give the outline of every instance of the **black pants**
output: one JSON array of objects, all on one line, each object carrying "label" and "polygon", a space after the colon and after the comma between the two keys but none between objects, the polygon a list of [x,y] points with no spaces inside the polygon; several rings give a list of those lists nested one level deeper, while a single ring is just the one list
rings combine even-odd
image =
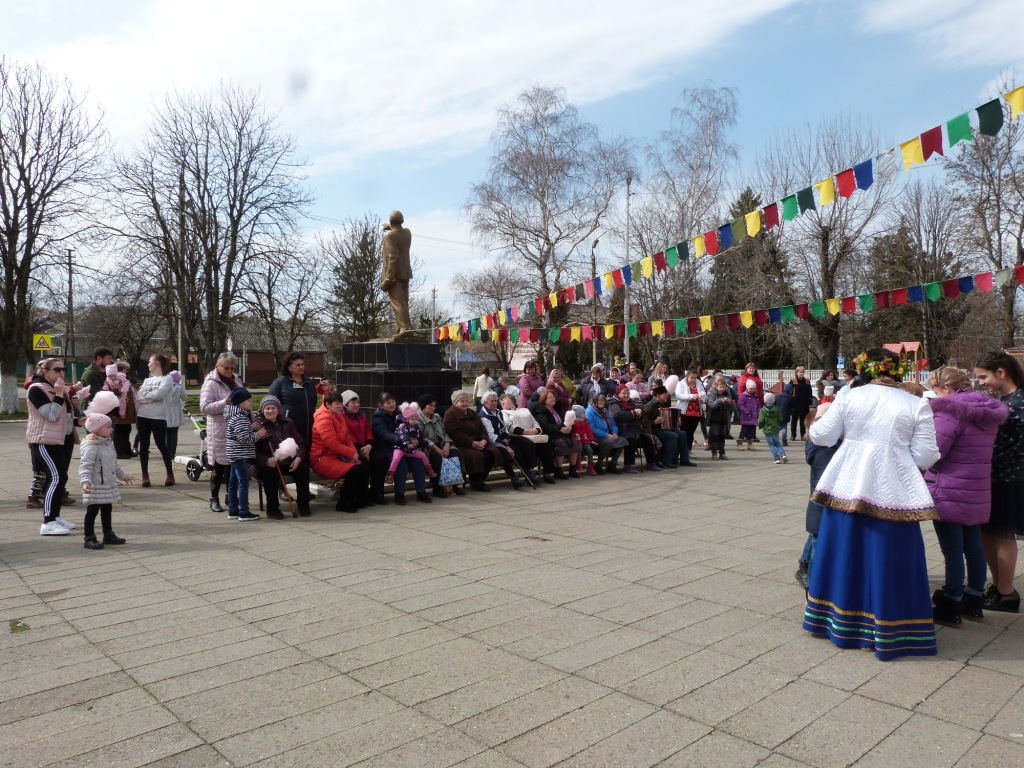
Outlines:
[{"label": "black pants", "polygon": [[638,446],[642,449],[646,460],[648,464],[653,464],[658,460],[653,441],[650,435],[644,433],[640,433],[635,437],[631,438],[627,438],[627,445],[625,449],[625,454],[624,465],[628,467],[635,465],[636,454]]},{"label": "black pants", "polygon": [[[528,473],[534,473],[536,469],[538,455],[535,444],[527,438],[522,436],[517,435],[510,438],[510,444],[515,453],[515,460],[524,471]],[[553,463],[553,450],[552,452],[552,465]]]},{"label": "black pants", "polygon": [[[372,466],[363,460],[359,464],[353,465],[345,475],[340,489],[335,509],[339,509],[355,506],[366,501],[366,491]],[[308,481],[307,483],[307,499],[308,497]],[[308,480],[308,468],[307,470],[307,482]],[[299,506],[303,506],[300,501]]]},{"label": "black pants", "polygon": [[87,538],[95,536],[94,525],[97,514],[100,516],[102,532],[106,535],[112,533],[112,504],[88,504],[84,521],[84,536]]},{"label": "black pants", "polygon": [[116,454],[118,459],[127,459],[133,457],[131,438],[132,426],[130,423],[126,424],[119,424],[115,423],[113,429],[113,440]]},{"label": "black pants", "polygon": [[805,423],[805,419],[809,412],[809,410],[798,409],[794,408],[790,422],[791,439],[796,439],[798,426],[800,436],[804,438],[806,429]]},{"label": "black pants", "polygon": [[42,488],[41,492],[44,509],[44,522],[50,522],[60,516],[62,499],[66,493],[66,486],[68,479],[68,468],[67,453],[64,444],[54,445],[32,444],[30,448],[32,459],[33,469],[41,474]]},{"label": "black pants", "polygon": [[[280,512],[279,490],[281,486],[281,478],[276,467],[264,466],[259,471],[259,477],[266,494],[268,512]],[[296,487],[296,496],[295,500],[299,509],[308,508],[310,503],[310,491],[309,486],[310,472],[309,465],[303,460],[293,472],[288,472],[282,467],[281,472],[292,477]]]},{"label": "black pants", "polygon": [[176,455],[178,443],[178,435],[179,427],[167,427],[165,441],[168,455],[173,463],[174,458]]},{"label": "black pants", "polygon": [[686,454],[692,452],[694,438],[696,431],[700,426],[702,421],[702,417],[683,415],[680,419],[679,428],[686,433],[687,437]]},{"label": "black pants", "polygon": [[151,435],[163,459],[165,470],[169,476],[172,472],[172,457],[168,452],[166,441],[166,420],[152,419],[144,417],[138,417],[137,424],[140,442],[140,457],[141,470],[143,474],[148,474],[150,439]]},{"label": "black pants", "polygon": [[209,459],[212,466],[211,472],[210,487],[211,499],[218,499],[221,486],[228,476],[229,465],[223,464],[218,464]]},{"label": "black pants", "polygon": [[[443,458],[442,454],[438,451],[431,448],[426,451],[431,466],[438,476],[430,479],[432,489],[436,491],[440,488],[440,475]],[[458,459],[464,470],[464,465],[460,451],[456,447],[449,445],[449,457]]]}]

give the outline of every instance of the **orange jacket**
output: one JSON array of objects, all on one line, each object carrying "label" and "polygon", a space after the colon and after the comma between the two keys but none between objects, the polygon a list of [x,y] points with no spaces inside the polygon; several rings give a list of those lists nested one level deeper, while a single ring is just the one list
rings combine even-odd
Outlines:
[{"label": "orange jacket", "polygon": [[336,415],[323,405],[316,410],[314,415],[312,445],[310,456],[311,461],[327,455],[339,456],[349,459],[357,456],[357,451],[349,435],[347,423],[344,415]]}]

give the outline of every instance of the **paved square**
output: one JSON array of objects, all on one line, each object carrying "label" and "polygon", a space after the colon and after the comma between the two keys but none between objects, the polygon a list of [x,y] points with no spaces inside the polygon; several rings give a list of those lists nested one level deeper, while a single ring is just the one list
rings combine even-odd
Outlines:
[{"label": "paved square", "polygon": [[[457,766],[468,768],[543,766],[1024,766],[1024,618],[988,613],[985,623],[939,631],[939,658],[882,662],[859,650],[843,651],[800,630],[804,594],[793,578],[802,542],[808,475],[800,442],[791,446],[791,464],[774,466],[767,451],[731,452],[728,463],[699,458],[699,468],[629,476],[586,477],[531,492],[494,483],[492,494],[346,514],[315,501],[313,518],[240,524],[207,511],[208,484],[180,478],[174,488],[125,488],[113,522],[129,544],[96,552],[84,550],[80,530],[67,537],[39,537],[40,513],[24,508],[30,475],[23,424],[0,423],[0,766]],[[941,558],[931,528],[925,529],[933,583],[940,582]],[[63,514],[80,525],[85,510],[78,503]],[[78,496],[76,459],[72,467],[71,495]],[[183,451],[195,438],[182,430]],[[138,477],[137,460],[123,465]]]}]

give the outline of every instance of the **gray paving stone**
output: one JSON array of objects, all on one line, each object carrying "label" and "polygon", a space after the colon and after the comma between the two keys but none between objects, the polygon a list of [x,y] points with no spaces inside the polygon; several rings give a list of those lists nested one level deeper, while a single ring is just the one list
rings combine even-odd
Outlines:
[{"label": "gray paving stone", "polygon": [[996,766],[1019,766],[1024,765],[1024,738],[1019,738],[1012,741],[985,735],[978,742],[974,743],[956,764],[956,768],[992,768]]},{"label": "gray paving stone", "polygon": [[1024,679],[978,666],[971,665],[962,669],[918,706],[916,711],[945,721],[980,731],[1024,686]]},{"label": "gray paving stone", "polygon": [[748,664],[712,681],[690,693],[666,704],[665,708],[701,723],[714,726],[788,685],[794,678],[771,669],[753,664]]},{"label": "gray paving stone", "polygon": [[660,764],[658,768],[752,768],[757,765],[771,754],[768,750],[720,731],[712,732],[677,752]]},{"label": "gray paving stone", "polygon": [[898,765],[910,768],[924,767],[938,768],[955,765],[959,760],[981,737],[977,732],[916,713],[855,764],[860,768],[871,768]]},{"label": "gray paving stone", "polygon": [[641,677],[623,686],[622,690],[630,695],[658,706],[663,706],[704,685],[741,667],[745,663],[735,658],[707,649],[703,649]]},{"label": "gray paving stone", "polygon": [[806,680],[799,679],[777,692],[764,698],[720,725],[727,732],[772,750],[784,741],[833,709],[850,696],[846,693]]},{"label": "gray paving stone", "polygon": [[451,725],[522,697],[532,692],[568,677],[564,673],[538,663],[525,661],[507,671],[502,671],[417,704],[416,709],[446,725]]}]

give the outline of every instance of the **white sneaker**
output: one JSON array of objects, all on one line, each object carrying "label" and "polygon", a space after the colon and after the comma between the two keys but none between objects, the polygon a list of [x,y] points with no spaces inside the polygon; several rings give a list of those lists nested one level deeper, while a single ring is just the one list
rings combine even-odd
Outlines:
[{"label": "white sneaker", "polygon": [[780,459],[776,459],[775,461],[774,459],[774,464],[778,465],[782,463]]},{"label": "white sneaker", "polygon": [[62,517],[58,516],[54,521],[63,527],[69,530],[76,528],[76,524],[73,523],[67,520]]},{"label": "white sneaker", "polygon": [[782,463],[788,463],[788,458],[785,454],[782,458]]},{"label": "white sneaker", "polygon": [[51,522],[42,524],[39,535],[48,536],[70,535],[70,530],[62,526],[55,520]]}]

